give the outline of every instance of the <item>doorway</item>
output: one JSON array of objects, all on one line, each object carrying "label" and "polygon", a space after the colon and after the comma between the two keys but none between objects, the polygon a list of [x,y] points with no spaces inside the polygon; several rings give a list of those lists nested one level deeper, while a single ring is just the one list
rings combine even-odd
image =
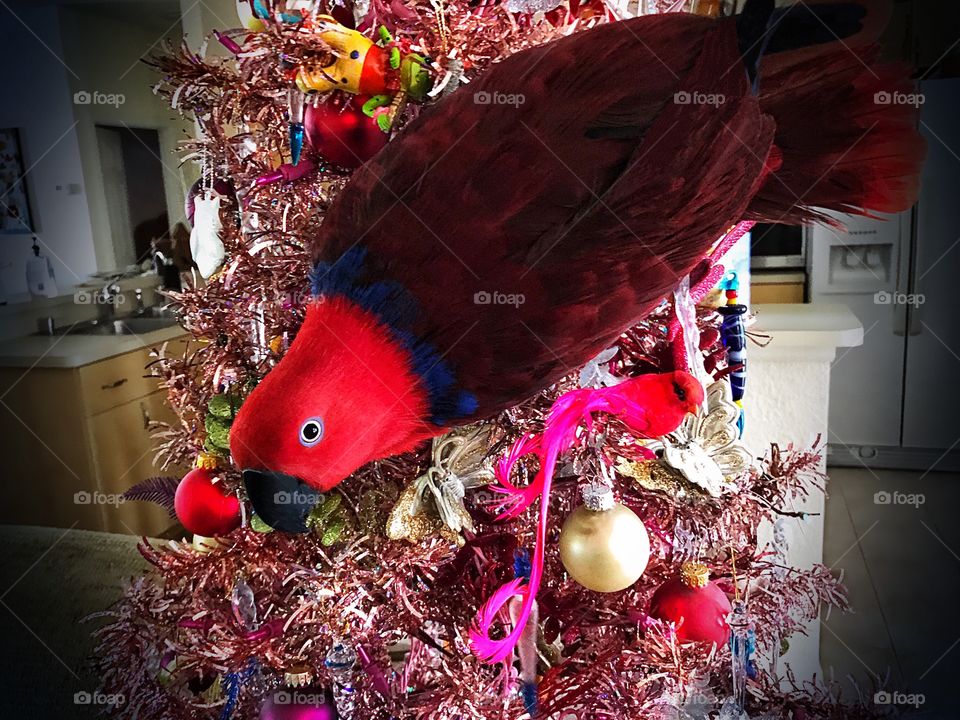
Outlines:
[{"label": "doorway", "polygon": [[169,227],[162,164],[160,160],[159,134],[157,130],[118,126],[96,125],[96,132],[106,204],[108,225],[117,269],[121,269],[141,263],[151,255],[151,240],[168,235]]}]

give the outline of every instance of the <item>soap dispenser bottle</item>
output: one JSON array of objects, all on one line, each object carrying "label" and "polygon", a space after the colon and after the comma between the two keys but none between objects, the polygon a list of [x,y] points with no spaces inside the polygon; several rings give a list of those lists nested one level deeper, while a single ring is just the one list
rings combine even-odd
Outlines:
[{"label": "soap dispenser bottle", "polygon": [[29,258],[26,264],[26,279],[29,292],[32,298],[43,297],[55,297],[58,293],[52,264],[46,256],[41,255],[37,237],[33,236],[33,257]]}]

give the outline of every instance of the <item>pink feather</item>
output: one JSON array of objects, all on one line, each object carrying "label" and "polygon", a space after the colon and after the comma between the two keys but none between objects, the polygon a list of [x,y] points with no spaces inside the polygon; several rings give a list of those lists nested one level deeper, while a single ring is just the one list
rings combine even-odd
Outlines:
[{"label": "pink feather", "polygon": [[509,656],[523,631],[523,625],[518,622],[511,633],[502,639],[494,640],[489,637],[489,631],[500,611],[514,596],[520,594],[524,601],[517,619],[524,616],[528,588],[523,588],[524,578],[516,578],[496,590],[481,608],[469,631],[470,645],[477,656],[488,662],[499,662]]},{"label": "pink feather", "polygon": [[[603,412],[616,415],[638,436],[653,437],[671,432],[680,424],[685,412],[684,408],[661,409],[658,417],[652,419],[649,404],[651,386],[666,382],[673,383],[680,373],[671,373],[664,375],[643,375],[627,380],[616,386],[594,389],[587,388],[572,390],[558,397],[549,411],[544,430],[540,435],[528,434],[518,439],[497,465],[496,475],[499,486],[492,489],[506,496],[500,518],[516,518],[540,496],[540,506],[534,555],[532,559],[529,583],[524,584],[522,578],[515,579],[498,588],[482,607],[470,631],[470,642],[477,656],[490,663],[506,661],[519,641],[535,604],[543,569],[550,491],[558,458],[575,444],[577,430],[583,422],[590,428],[593,412]],[[508,635],[498,641],[489,638],[489,631],[504,606],[517,594],[522,598],[522,605],[514,612],[514,627]],[[532,452],[540,457],[540,470],[528,487],[518,487],[510,479],[513,469],[521,458]],[[694,404],[703,400],[691,397]]]},{"label": "pink feather", "polygon": [[522,487],[515,486],[510,480],[511,473],[517,462],[525,455],[533,453],[539,454],[541,443],[541,436],[534,434],[530,434],[522,437],[513,444],[507,454],[500,458],[496,467],[496,479],[501,485],[492,487],[493,491],[506,496],[501,505],[501,512],[498,519],[505,519],[519,516],[533,502],[543,489],[543,475],[540,471],[529,485]]},{"label": "pink feather", "polygon": [[[741,221],[727,232],[718,242],[705,262],[709,262],[712,266],[690,291],[691,300],[695,303],[701,302],[718,283],[725,273],[725,267],[720,262],[724,255],[754,226],[755,222],[751,221]],[[675,319],[669,324],[667,340],[671,341],[675,340],[680,329],[679,322]],[[676,367],[683,367],[686,365],[680,364]]]}]

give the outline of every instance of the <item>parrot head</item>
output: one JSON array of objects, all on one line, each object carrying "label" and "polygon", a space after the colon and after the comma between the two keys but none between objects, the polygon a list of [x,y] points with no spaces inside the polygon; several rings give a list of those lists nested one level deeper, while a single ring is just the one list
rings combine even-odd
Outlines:
[{"label": "parrot head", "polygon": [[271,527],[288,532],[307,532],[306,519],[321,495],[368,462],[411,449],[423,440],[444,430],[422,419],[428,415],[428,402],[402,348],[372,316],[346,300],[326,299],[310,303],[303,325],[281,362],[270,371],[243,403],[230,431],[230,447],[234,462],[241,469],[248,494],[256,514]]},{"label": "parrot head", "polygon": [[668,398],[668,405],[674,405],[680,408],[685,412],[696,414],[705,400],[705,392],[701,383],[692,374],[682,371],[678,371],[662,377],[668,378],[670,385],[667,392]]}]

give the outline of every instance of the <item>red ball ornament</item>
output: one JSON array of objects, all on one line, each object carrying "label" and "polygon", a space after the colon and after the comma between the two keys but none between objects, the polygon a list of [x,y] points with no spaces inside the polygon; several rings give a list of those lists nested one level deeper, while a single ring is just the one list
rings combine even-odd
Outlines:
[{"label": "red ball ornament", "polygon": [[175,493],[174,505],[177,518],[188,531],[195,534],[210,537],[224,535],[239,527],[241,521],[239,500],[236,496],[224,494],[221,484],[213,484],[213,476],[207,469],[197,468],[185,475],[180,482]]},{"label": "red ball ornament", "polygon": [[683,563],[680,575],[665,582],[656,590],[651,600],[650,616],[677,624],[677,638],[683,642],[710,642],[722,647],[728,640],[730,632],[727,619],[732,607],[726,595],[716,584],[709,581],[709,569],[700,563]]},{"label": "red ball ornament", "polygon": [[379,128],[374,119],[364,114],[362,110],[363,103],[369,98],[362,96],[353,96],[342,93],[316,107],[308,103],[304,113],[304,127],[308,141],[317,154],[331,164],[350,169],[358,168],[385,146],[389,136]]}]

